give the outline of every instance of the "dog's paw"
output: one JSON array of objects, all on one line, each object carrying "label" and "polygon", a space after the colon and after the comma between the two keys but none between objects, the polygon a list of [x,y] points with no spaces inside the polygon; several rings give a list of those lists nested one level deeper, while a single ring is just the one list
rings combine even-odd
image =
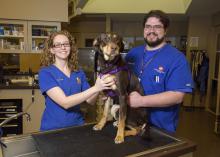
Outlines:
[{"label": "dog's paw", "polygon": [[120,136],[116,136],[115,139],[115,144],[119,144],[124,142],[124,137]]},{"label": "dog's paw", "polygon": [[95,124],[97,125],[93,126],[93,130],[98,131],[98,130],[102,130],[103,126],[99,124]]}]

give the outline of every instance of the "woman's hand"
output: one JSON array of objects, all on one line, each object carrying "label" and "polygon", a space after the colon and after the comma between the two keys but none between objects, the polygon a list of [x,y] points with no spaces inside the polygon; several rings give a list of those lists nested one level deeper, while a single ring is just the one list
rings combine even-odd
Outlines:
[{"label": "woman's hand", "polygon": [[104,75],[100,78],[101,77],[97,77],[96,81],[95,86],[98,91],[101,91],[107,89],[112,89],[112,86],[115,85],[115,81],[116,82],[114,78],[115,77],[108,77],[111,75],[107,74],[105,75]]}]

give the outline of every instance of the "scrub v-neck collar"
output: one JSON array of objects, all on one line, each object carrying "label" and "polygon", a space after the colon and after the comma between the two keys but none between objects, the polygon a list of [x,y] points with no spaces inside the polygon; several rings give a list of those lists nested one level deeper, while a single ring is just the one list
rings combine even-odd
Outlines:
[{"label": "scrub v-neck collar", "polygon": [[71,72],[69,76],[67,75],[56,66],[57,65],[52,64],[52,66],[56,69],[61,73],[62,73],[62,76],[63,74],[66,78],[70,79],[71,77]]}]

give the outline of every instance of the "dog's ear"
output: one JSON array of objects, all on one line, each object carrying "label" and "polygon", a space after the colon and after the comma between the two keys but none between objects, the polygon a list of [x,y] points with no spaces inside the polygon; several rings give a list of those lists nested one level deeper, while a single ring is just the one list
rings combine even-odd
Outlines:
[{"label": "dog's ear", "polygon": [[101,33],[98,37],[94,39],[93,44],[93,48],[94,46],[97,50],[102,51],[104,46],[106,45],[107,37],[108,36],[104,33]]},{"label": "dog's ear", "polygon": [[119,52],[123,52],[124,50],[124,44],[122,38],[120,44]]},{"label": "dog's ear", "polygon": [[119,49],[119,52],[123,52],[124,50],[124,46],[123,39],[119,34],[115,33],[109,33],[106,35],[108,35],[110,39],[111,37],[111,41],[118,45]]},{"label": "dog's ear", "polygon": [[99,37],[98,37],[94,39],[93,44],[94,47],[99,47],[100,42],[99,41]]},{"label": "dog's ear", "polygon": [[100,44],[101,40],[100,42],[100,36],[98,36],[98,37],[94,39],[93,44],[93,46],[96,52],[99,52],[100,50]]},{"label": "dog's ear", "polygon": [[99,47],[102,43],[106,41],[106,34],[105,33],[101,33],[98,37],[94,39],[93,43],[94,44],[92,45],[97,47],[98,46]]},{"label": "dog's ear", "polygon": [[94,60],[94,70],[95,72],[99,72],[98,66],[98,62],[99,52],[97,51],[95,51]]}]

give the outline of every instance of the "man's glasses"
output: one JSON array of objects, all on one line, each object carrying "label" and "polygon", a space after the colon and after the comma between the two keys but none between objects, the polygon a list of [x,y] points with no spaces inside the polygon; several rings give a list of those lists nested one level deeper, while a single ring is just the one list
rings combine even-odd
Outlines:
[{"label": "man's glasses", "polygon": [[145,25],[145,29],[150,30],[151,29],[156,30],[160,30],[164,27],[161,25]]},{"label": "man's glasses", "polygon": [[66,48],[66,47],[70,47],[70,43],[55,43],[53,46],[53,48],[62,48],[62,46]]}]

